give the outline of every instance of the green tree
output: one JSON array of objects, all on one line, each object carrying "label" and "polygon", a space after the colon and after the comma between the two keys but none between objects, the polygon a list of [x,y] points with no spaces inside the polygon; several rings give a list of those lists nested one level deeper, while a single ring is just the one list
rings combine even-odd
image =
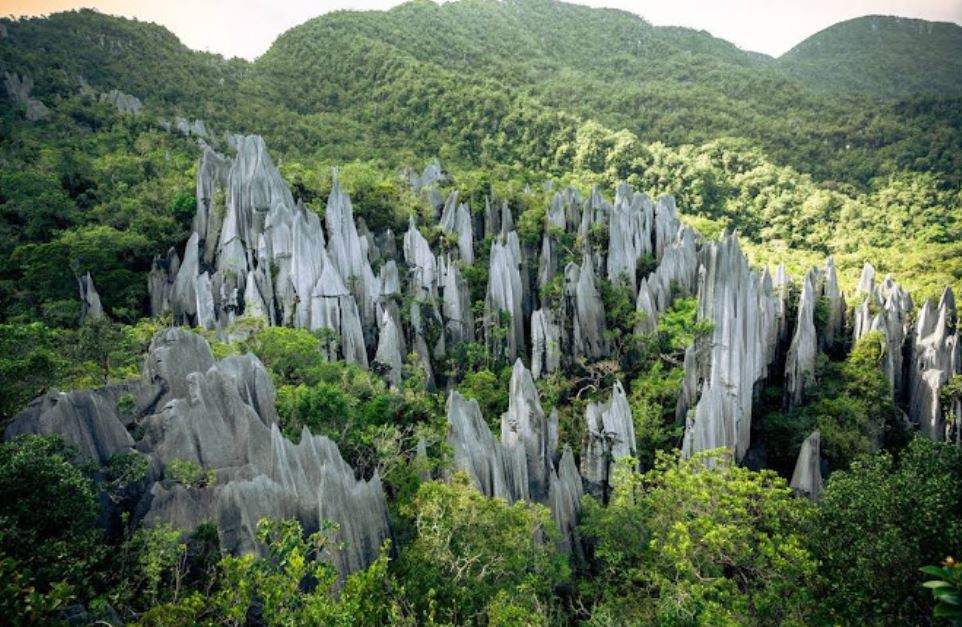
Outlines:
[{"label": "green tree", "polygon": [[519,501],[511,505],[499,499],[487,498],[479,493],[466,475],[458,473],[452,483],[430,482],[422,485],[411,506],[416,536],[408,546],[402,548],[398,563],[397,575],[420,622],[459,624],[481,621],[485,615],[499,616],[509,611],[521,611],[527,616],[536,607],[543,616],[550,616],[554,588],[568,579],[567,559],[555,552],[552,540],[556,533],[548,509],[543,506]]},{"label": "green tree", "polygon": [[771,471],[755,472],[736,466],[729,454],[715,450],[681,461],[677,455],[660,454],[653,470],[641,476],[633,472],[634,459],[619,460],[613,497],[606,508],[585,496],[582,534],[596,545],[591,574],[584,581],[583,592],[598,618],[620,623],[769,625],[774,624],[807,624],[812,612],[814,579],[817,563],[805,545],[810,505],[793,497],[786,483]]},{"label": "green tree", "polygon": [[49,591],[56,582],[66,582],[80,595],[93,585],[92,575],[104,554],[103,535],[97,523],[99,508],[93,483],[71,461],[76,454],[58,438],[28,435],[0,445],[0,553],[14,559],[31,572],[39,592]]},{"label": "green tree", "polygon": [[856,460],[847,471],[836,471],[830,476],[812,527],[811,544],[813,553],[821,564],[825,621],[842,624],[863,623],[898,625],[924,622],[931,613],[932,604],[920,586],[923,578],[918,568],[962,552],[962,450],[952,445],[932,442],[917,436],[897,458],[886,452]]}]

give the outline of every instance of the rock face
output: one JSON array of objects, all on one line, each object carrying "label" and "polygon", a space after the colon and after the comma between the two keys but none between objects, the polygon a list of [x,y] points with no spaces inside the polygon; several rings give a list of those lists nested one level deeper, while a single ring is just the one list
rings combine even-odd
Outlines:
[{"label": "rock face", "polygon": [[4,83],[8,96],[25,109],[25,116],[28,120],[33,122],[46,118],[50,112],[48,108],[40,101],[30,96],[33,86],[33,82],[31,78],[27,76],[21,76],[16,73],[5,72],[5,78]]},{"label": "rock face", "polygon": [[793,491],[796,495],[805,497],[814,502],[818,501],[823,487],[820,458],[820,432],[816,430],[806,438],[801,447],[790,484]]},{"label": "rock face", "polygon": [[[373,235],[354,215],[350,199],[334,178],[323,219],[297,202],[278,172],[260,136],[228,136],[229,155],[218,153],[200,139],[202,151],[196,179],[197,211],[186,247],[155,258],[148,278],[151,309],[155,315],[171,313],[176,323],[200,326],[224,341],[241,338],[259,325],[281,325],[310,330],[329,329],[336,337],[327,358],[347,360],[365,366],[376,360],[395,384],[409,351],[414,352],[431,385],[435,385],[435,361],[449,355],[449,347],[468,342],[484,342],[495,356],[510,360],[528,356],[535,378],[581,360],[598,360],[611,357],[606,335],[605,311],[598,283],[605,275],[631,288],[638,310],[645,312],[639,331],[654,332],[658,318],[678,296],[693,294],[697,288],[699,261],[695,233],[680,225],[673,199],[661,198],[656,203],[625,185],[618,186],[613,206],[596,190],[585,200],[572,188],[557,193],[546,211],[546,228],[540,252],[521,245],[510,206],[486,200],[484,234],[492,236],[481,329],[475,329],[473,293],[464,270],[473,263],[475,221],[468,206],[453,191],[443,203],[437,186],[445,177],[436,163],[408,179],[437,212],[442,239],[434,251],[412,216],[400,248],[391,231]],[[583,249],[572,253],[569,238],[583,231]],[[207,132],[183,121],[183,132]],[[596,241],[600,233],[608,235],[608,248]],[[401,301],[412,301],[402,312]]]},{"label": "rock face", "polygon": [[523,295],[520,273],[521,260],[516,233],[510,232],[514,237],[502,238],[492,243],[490,255],[489,280],[485,308],[485,325],[492,348],[496,355],[502,355],[513,362],[524,350],[524,320],[522,310]]},{"label": "rock face", "polygon": [[909,319],[913,306],[911,296],[888,276],[877,287],[874,282],[876,273],[871,264],[865,264],[858,288],[858,294],[862,299],[861,306],[856,309],[853,322],[854,340],[857,341],[872,331],[879,331],[886,337],[886,345],[884,369],[896,397],[902,396],[904,388],[902,349],[909,330]]},{"label": "rock face", "polygon": [[514,447],[515,452],[520,453],[521,457],[506,451],[504,446],[496,440],[481,414],[480,407],[475,399],[468,400],[456,391],[452,391],[447,400],[448,442],[452,449],[454,469],[466,472],[473,480],[479,491],[487,496],[501,498],[509,502],[527,498],[527,465],[523,447]]},{"label": "rock face", "polygon": [[[273,383],[263,365],[253,355],[233,356],[215,363],[205,339],[175,327],[158,333],[151,344],[141,380],[82,392],[49,394],[36,400],[10,423],[4,436],[9,439],[23,433],[57,433],[76,446],[83,458],[103,466],[116,453],[144,454],[151,463],[147,489],[137,509],[148,522],[163,521],[188,531],[207,519],[217,524],[222,548],[234,552],[258,551],[255,538],[257,520],[264,517],[296,516],[308,531],[318,530],[323,520],[332,520],[340,526],[336,536],[346,544],[330,556],[343,575],[361,569],[375,559],[382,541],[389,535],[385,497],[377,475],[369,480],[356,480],[352,469],[343,461],[334,442],[304,430],[297,445],[281,435],[277,425]],[[216,474],[215,482],[201,487],[181,486],[168,476],[167,466],[175,460],[191,461]],[[144,432],[137,441],[131,433]]]},{"label": "rock face", "polygon": [[481,414],[477,401],[465,399],[457,390],[450,393],[447,403],[448,434],[447,441],[453,452],[453,468],[467,473],[482,494],[512,502],[522,499],[535,501],[548,505],[563,536],[558,546],[563,550],[581,550],[576,540],[575,529],[583,491],[582,484],[571,450],[567,447],[556,463],[558,421],[556,411],[546,418],[540,404],[532,375],[518,359],[513,367],[510,387],[509,408],[501,417],[501,441],[495,438]]},{"label": "rock face", "polygon": [[724,233],[720,241],[709,244],[700,251],[701,271],[698,290],[698,320],[710,321],[714,326],[710,342],[686,351],[685,374],[677,414],[686,424],[682,450],[686,456],[702,451],[723,447],[730,448],[740,460],[750,445],[752,401],[755,385],[766,377],[774,352],[778,332],[777,303],[769,277],[752,270],[740,249],[735,234]]},{"label": "rock face", "polygon": [[507,411],[501,416],[501,441],[506,448],[511,449],[521,446],[524,450],[527,466],[527,475],[528,483],[527,492],[531,499],[542,502],[547,498],[553,451],[549,442],[549,428],[547,419],[540,403],[532,374],[518,358],[513,367],[509,387],[509,405]]},{"label": "rock face", "polygon": [[[574,353],[576,357],[584,357],[594,361],[607,355],[607,343],[605,339],[605,308],[597,288],[592,254],[585,254],[581,266],[577,271],[577,278],[574,290]],[[570,274],[575,276],[573,269]]]},{"label": "rock face", "polygon": [[[957,398],[950,407],[943,407],[940,392],[943,386],[954,376],[962,373],[962,350],[959,345],[957,330],[957,315],[954,294],[949,287],[943,294],[936,309],[930,301],[926,301],[920,311],[912,334],[911,359],[908,369],[909,405],[909,416],[926,436],[937,441],[947,440],[952,441],[958,440],[958,418],[962,412]],[[954,422],[956,431],[952,432],[952,422]]]},{"label": "rock face", "polygon": [[141,101],[136,97],[132,95],[124,93],[116,89],[113,89],[108,92],[100,94],[100,101],[112,104],[119,112],[129,114],[136,114],[140,112],[143,106]]},{"label": "rock face", "polygon": [[531,369],[533,376],[537,379],[543,374],[548,374],[557,371],[561,361],[560,346],[561,338],[559,325],[555,323],[553,313],[549,310],[540,309],[532,313],[531,326],[531,338],[532,350]]},{"label": "rock face", "polygon": [[581,461],[581,472],[590,492],[598,498],[603,498],[611,487],[614,465],[617,460],[627,456],[637,456],[636,444],[632,414],[623,388],[620,382],[616,382],[608,402],[602,405],[589,403],[586,409],[586,416],[588,439]]},{"label": "rock face", "polygon": [[805,388],[814,382],[815,362],[818,348],[814,318],[815,299],[814,272],[810,272],[804,281],[798,307],[796,327],[786,359],[784,403],[787,410],[791,411],[800,406],[803,398]]},{"label": "rock face", "polygon": [[100,297],[97,291],[90,273],[88,271],[85,276],[78,279],[80,295],[82,305],[81,320],[97,320],[103,318],[105,314],[101,302]]},{"label": "rock face", "polygon": [[837,274],[833,259],[830,255],[826,260],[826,264],[822,294],[828,307],[828,316],[820,344],[823,349],[831,349],[841,337],[844,330],[845,320],[846,303],[838,283]]}]

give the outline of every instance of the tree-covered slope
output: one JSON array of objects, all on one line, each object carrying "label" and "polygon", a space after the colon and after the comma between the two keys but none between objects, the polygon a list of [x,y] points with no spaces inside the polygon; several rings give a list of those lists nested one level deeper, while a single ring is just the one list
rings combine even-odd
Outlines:
[{"label": "tree-covered slope", "polygon": [[232,101],[239,79],[246,71],[247,63],[239,59],[227,60],[221,56],[190,50],[170,31],[156,24],[106,15],[88,9],[54,14],[45,18],[2,21],[4,36],[0,38],[0,69],[29,75],[34,81],[33,95],[50,105],[59,97],[77,93],[81,79],[98,91],[117,89],[164,108],[189,111],[194,115],[214,117],[222,114],[228,102]]},{"label": "tree-covered slope", "polygon": [[957,116],[941,116],[939,102],[907,90],[902,101],[880,101],[866,95],[821,93],[788,76],[772,58],[741,51],[730,43],[690,29],[652,26],[635,15],[618,11],[593,9],[547,0],[469,0],[439,5],[426,1],[410,2],[386,12],[338,12],[322,16],[286,32],[254,66],[244,85],[245,101],[266,98],[273,104],[298,114],[348,117],[379,138],[377,146],[402,145],[410,149],[478,163],[517,163],[523,168],[559,172],[570,171],[574,132],[582,121],[593,120],[616,132],[624,128],[644,143],[700,144],[722,137],[747,138],[777,162],[824,179],[862,185],[891,166],[949,173],[955,169],[952,145],[957,134]]},{"label": "tree-covered slope", "polygon": [[938,96],[956,96],[962,93],[962,27],[956,24],[886,16],[872,15],[850,20],[833,25],[809,37],[780,58],[777,62],[786,72],[802,81],[807,86],[824,91],[852,91],[892,97],[904,97],[914,94],[928,94]]}]

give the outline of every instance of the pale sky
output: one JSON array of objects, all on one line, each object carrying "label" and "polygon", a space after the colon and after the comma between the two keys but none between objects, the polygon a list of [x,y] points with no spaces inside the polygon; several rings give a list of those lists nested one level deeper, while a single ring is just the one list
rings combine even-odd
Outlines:
[{"label": "pale sky", "polygon": [[[653,24],[685,26],[705,30],[745,49],[778,56],[808,36],[836,22],[868,14],[893,15],[962,23],[962,0],[579,0],[579,4],[622,9],[638,14]],[[91,7],[102,12],[156,22],[166,26],[191,48],[252,59],[266,51],[277,36],[286,30],[320,14],[339,9],[385,9],[401,3],[396,0],[4,0],[0,0],[0,16],[40,15],[74,8]]]}]

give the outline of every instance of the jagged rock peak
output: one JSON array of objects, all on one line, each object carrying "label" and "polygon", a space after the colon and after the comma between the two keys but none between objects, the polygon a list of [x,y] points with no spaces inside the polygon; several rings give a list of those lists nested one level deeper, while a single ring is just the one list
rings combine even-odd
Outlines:
[{"label": "jagged rock peak", "polygon": [[592,255],[585,253],[581,267],[577,272],[578,278],[575,288],[574,347],[575,356],[595,360],[606,356],[608,349],[605,337],[606,326],[604,305],[597,287]]},{"label": "jagged rock peak", "polygon": [[784,405],[789,412],[801,405],[805,389],[814,382],[815,362],[818,350],[816,330],[814,322],[815,296],[815,272],[811,271],[806,275],[799,300],[796,327],[786,359],[785,376]]},{"label": "jagged rock peak", "polygon": [[81,320],[98,320],[105,316],[100,297],[95,286],[90,271],[83,276],[78,278],[78,282],[82,306],[81,315]]},{"label": "jagged rock peak", "polygon": [[873,293],[875,288],[875,278],[876,272],[874,266],[867,262],[863,266],[863,268],[858,285],[857,290],[858,294],[865,294],[869,295]]},{"label": "jagged rock peak", "polygon": [[[771,282],[751,269],[734,233],[725,232],[719,241],[707,245],[700,250],[701,272],[698,291],[698,320],[712,322],[712,335],[705,349],[686,353],[685,367],[686,373],[677,413],[686,423],[682,452],[688,456],[700,451],[724,447],[733,451],[737,460],[742,458],[749,446],[754,385],[767,376],[777,338],[777,302]],[[697,397],[697,404],[692,412],[690,404]]]},{"label": "jagged rock peak", "polygon": [[451,391],[447,400],[448,442],[453,452],[453,465],[456,470],[464,471],[470,476],[481,493],[487,496],[501,498],[509,502],[528,498],[527,464],[523,446],[517,446],[508,451],[494,437],[483,418],[477,401],[473,399],[468,400],[457,391]]},{"label": "jagged rock peak", "polygon": [[826,261],[825,273],[822,294],[828,305],[828,315],[823,332],[822,343],[823,348],[831,348],[840,339],[844,329],[845,321],[846,302],[840,288],[834,263],[833,257],[829,256]]},{"label": "jagged rock peak", "polygon": [[428,242],[417,228],[414,216],[409,218],[409,227],[404,237],[403,249],[405,260],[413,273],[411,284],[415,291],[413,295],[417,298],[426,298],[436,293],[436,260]]},{"label": "jagged rock peak", "polygon": [[542,502],[548,498],[548,487],[552,467],[550,437],[548,421],[542,408],[532,375],[519,358],[514,364],[509,386],[509,403],[507,411],[501,416],[501,441],[505,448],[524,447],[527,466],[528,490],[531,499]]},{"label": "jagged rock peak", "polygon": [[[491,245],[488,286],[485,305],[485,328],[495,354],[502,355],[513,361],[524,352],[524,337],[523,294],[520,271],[521,260],[516,237],[512,238],[497,238]],[[507,333],[500,333],[496,330],[506,327]],[[503,335],[504,339],[500,340],[498,335]]]},{"label": "jagged rock peak", "polygon": [[636,456],[636,444],[633,419],[630,407],[621,383],[616,381],[608,401],[601,405],[592,402],[588,404],[585,415],[587,426],[588,440],[581,460],[581,473],[588,485],[588,489],[598,497],[603,497],[610,487],[613,476],[614,464],[620,459],[627,456]]},{"label": "jagged rock peak", "polygon": [[795,494],[807,498],[813,502],[818,502],[823,486],[823,482],[821,470],[820,449],[820,433],[817,429],[807,437],[801,446],[791,480],[790,485]]}]

